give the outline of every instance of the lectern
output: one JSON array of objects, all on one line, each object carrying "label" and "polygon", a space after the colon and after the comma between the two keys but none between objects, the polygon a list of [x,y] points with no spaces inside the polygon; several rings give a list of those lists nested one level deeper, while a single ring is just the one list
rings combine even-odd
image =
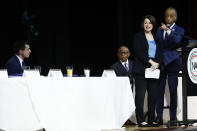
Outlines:
[{"label": "lectern", "polygon": [[[193,119],[188,119],[188,108],[187,108],[189,103],[188,102],[188,96],[197,96],[197,40],[194,40],[186,36],[184,36],[184,38],[188,39],[181,44],[182,52],[182,87],[183,105],[183,121],[177,121],[173,122],[169,121],[167,124],[167,127],[171,127],[169,126],[174,125],[180,126],[182,125],[189,126],[193,124],[193,123],[197,123],[197,118]],[[196,111],[197,113],[197,109],[195,109]]]}]

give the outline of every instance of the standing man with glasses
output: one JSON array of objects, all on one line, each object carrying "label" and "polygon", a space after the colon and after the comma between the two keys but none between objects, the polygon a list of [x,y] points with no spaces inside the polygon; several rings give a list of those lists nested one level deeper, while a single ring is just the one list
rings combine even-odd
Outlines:
[{"label": "standing man with glasses", "polygon": [[177,13],[176,9],[170,7],[166,9],[165,14],[165,23],[166,24],[162,23],[160,28],[158,28],[157,33],[157,37],[161,45],[162,52],[163,56],[163,62],[161,66],[162,72],[161,77],[161,81],[159,87],[158,94],[158,99],[156,111],[157,111],[157,116],[156,120],[158,124],[163,124],[163,119],[162,121],[163,115],[164,99],[164,95],[166,83],[166,78],[168,78],[168,82],[170,94],[170,120],[172,121],[176,121],[177,105],[177,93],[178,79],[177,75],[178,73],[181,69],[181,64],[178,52],[174,47],[176,47],[181,41],[184,34],[184,29],[177,25],[175,23],[177,19]]},{"label": "standing man with glasses", "polygon": [[7,68],[8,74],[9,75],[18,75],[23,73],[23,68],[21,67],[26,66],[25,62],[24,61],[25,58],[29,58],[31,52],[29,42],[28,42],[24,40],[19,40],[21,41],[16,41],[14,44],[14,49],[15,55],[10,58],[5,66],[6,70]]}]

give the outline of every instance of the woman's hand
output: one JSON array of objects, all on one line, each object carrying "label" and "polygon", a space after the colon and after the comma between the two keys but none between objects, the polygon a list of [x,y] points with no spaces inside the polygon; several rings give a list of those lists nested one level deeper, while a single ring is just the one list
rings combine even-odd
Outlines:
[{"label": "woman's hand", "polygon": [[151,69],[155,70],[155,69],[159,68],[159,63],[155,62],[151,59],[150,58],[149,62],[151,65]]}]

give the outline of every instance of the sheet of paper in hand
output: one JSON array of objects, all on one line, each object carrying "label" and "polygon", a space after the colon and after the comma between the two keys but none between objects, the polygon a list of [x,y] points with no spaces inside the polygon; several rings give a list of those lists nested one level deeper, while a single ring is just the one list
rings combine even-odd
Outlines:
[{"label": "sheet of paper in hand", "polygon": [[159,79],[160,75],[160,70],[158,69],[153,70],[150,68],[146,68],[145,71],[145,78],[148,78]]}]

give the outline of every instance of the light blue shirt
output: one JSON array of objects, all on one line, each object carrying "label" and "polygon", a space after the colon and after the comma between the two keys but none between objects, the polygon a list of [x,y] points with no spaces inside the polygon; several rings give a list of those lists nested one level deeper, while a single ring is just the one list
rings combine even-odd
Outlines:
[{"label": "light blue shirt", "polygon": [[149,58],[155,58],[156,50],[156,44],[155,40],[149,41],[151,40],[147,40],[149,46],[148,53]]}]

